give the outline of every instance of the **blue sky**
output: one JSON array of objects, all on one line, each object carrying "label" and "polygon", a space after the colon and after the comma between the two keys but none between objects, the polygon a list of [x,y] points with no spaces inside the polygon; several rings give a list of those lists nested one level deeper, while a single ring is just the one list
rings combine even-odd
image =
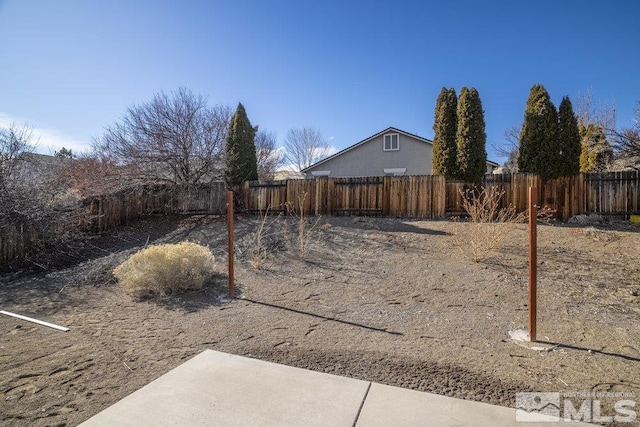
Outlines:
[{"label": "blue sky", "polygon": [[537,82],[545,85],[557,107],[565,94],[573,99],[591,89],[594,99],[616,105],[619,126],[628,126],[640,92],[640,1],[553,0],[459,1],[292,1],[270,0],[243,1],[137,0],[0,0],[0,122],[29,123],[40,137],[39,152],[49,152],[63,145],[79,152],[108,125],[119,119],[129,106],[149,100],[159,90],[170,91],[183,86],[208,97],[209,104],[244,105],[252,123],[275,133],[281,145],[288,129],[305,126],[316,127],[339,150],[391,126],[432,139],[435,100],[442,87],[477,87],[484,105],[489,158],[500,162],[491,145],[503,143],[505,129],[521,124],[530,87]]}]

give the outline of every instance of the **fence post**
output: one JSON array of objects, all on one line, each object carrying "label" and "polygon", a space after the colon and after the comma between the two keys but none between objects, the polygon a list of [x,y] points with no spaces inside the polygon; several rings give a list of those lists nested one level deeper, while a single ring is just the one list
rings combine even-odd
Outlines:
[{"label": "fence post", "polygon": [[319,178],[315,178],[315,214],[316,218],[319,214],[320,198],[320,180]]},{"label": "fence post", "polygon": [[537,291],[537,209],[536,202],[537,191],[536,187],[529,187],[529,293],[528,297],[529,319],[529,335],[531,343],[536,341]]},{"label": "fence post", "polygon": [[228,267],[229,289],[229,298],[232,299],[234,298],[234,236],[233,238],[234,230],[234,207],[233,209],[234,201],[234,195],[233,191],[227,191],[227,201],[228,235]]}]

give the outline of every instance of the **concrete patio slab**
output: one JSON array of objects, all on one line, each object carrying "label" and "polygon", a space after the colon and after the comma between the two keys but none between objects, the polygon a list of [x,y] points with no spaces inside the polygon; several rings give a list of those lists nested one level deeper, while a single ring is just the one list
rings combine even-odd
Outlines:
[{"label": "concrete patio slab", "polygon": [[[365,427],[383,427],[394,425],[409,427],[414,426],[496,426],[547,427],[559,424],[547,422],[516,422],[515,409],[478,402],[453,398],[430,393],[426,393],[389,386],[373,382],[361,411],[357,425]],[[571,423],[572,426],[587,426],[582,423]]]},{"label": "concrete patio slab", "polygon": [[352,426],[356,418],[369,384],[368,382],[281,365],[209,350],[200,354],[137,391],[83,423],[82,426],[191,426],[196,425],[219,426],[276,426],[293,425],[316,426]]},{"label": "concrete patio slab", "polygon": [[[342,426],[346,427],[407,426],[429,426],[440,427],[463,426],[495,426],[548,427],[567,423],[517,423],[515,409],[447,397],[301,369],[210,350],[207,350],[81,424],[85,427],[106,426],[189,426],[197,425],[218,426]],[[571,423],[580,427],[588,424]]]}]

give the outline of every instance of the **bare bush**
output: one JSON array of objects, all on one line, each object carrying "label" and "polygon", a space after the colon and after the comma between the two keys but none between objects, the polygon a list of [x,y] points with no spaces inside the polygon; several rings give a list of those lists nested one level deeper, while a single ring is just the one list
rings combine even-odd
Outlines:
[{"label": "bare bush", "polygon": [[293,241],[294,248],[300,260],[305,261],[308,254],[309,247],[314,238],[318,237],[321,228],[320,224],[321,216],[318,216],[311,220],[306,217],[304,209],[305,201],[308,195],[306,191],[303,195],[298,197],[298,203],[287,202],[287,209],[289,213],[295,220],[295,237],[291,239],[287,237],[287,241]]},{"label": "bare bush", "polygon": [[468,215],[469,221],[472,225],[471,231],[464,234],[456,233],[458,244],[463,253],[474,261],[478,262],[488,256],[490,252],[498,247],[512,230],[515,223],[525,222],[528,212],[517,213],[515,207],[511,205],[500,209],[500,202],[505,192],[495,187],[488,189],[482,187],[478,190],[471,190],[461,191],[462,199],[462,206]]},{"label": "bare bush", "polygon": [[279,222],[282,214],[280,213],[269,221],[269,208],[263,212],[261,212],[260,221],[257,229],[253,235],[252,242],[252,246],[249,250],[249,254],[252,265],[257,269],[262,269],[270,251],[273,250],[280,245],[281,239],[277,233],[277,227],[273,227]]},{"label": "bare bush", "polygon": [[125,288],[126,292],[136,297],[173,294],[189,290],[200,289],[213,276],[215,258],[209,249],[196,243],[186,242],[175,244],[166,244],[150,246],[134,254],[114,269],[113,274]]},{"label": "bare bush", "polygon": [[[472,225],[470,234],[465,228],[465,233],[455,233],[458,245],[462,252],[476,263],[488,257],[491,252],[500,247],[507,237],[515,228],[515,224],[528,222],[529,211],[517,212],[516,208],[512,205],[501,207],[501,201],[505,193],[504,191],[495,187],[488,189],[481,187],[472,190],[460,191],[463,200],[462,207],[468,215],[468,220]],[[542,221],[549,222],[554,214],[553,210],[545,206],[539,209],[537,213],[537,219]]]},{"label": "bare bush", "polygon": [[4,249],[0,254],[0,262],[4,267],[16,262],[21,263],[25,261],[44,267],[56,258],[70,250],[67,244],[71,241],[74,234],[82,234],[66,226],[71,220],[73,210],[79,199],[77,194],[70,189],[62,174],[62,169],[66,159],[36,154],[32,142],[32,130],[27,126],[18,126],[12,123],[9,127],[0,129],[0,244]]}]

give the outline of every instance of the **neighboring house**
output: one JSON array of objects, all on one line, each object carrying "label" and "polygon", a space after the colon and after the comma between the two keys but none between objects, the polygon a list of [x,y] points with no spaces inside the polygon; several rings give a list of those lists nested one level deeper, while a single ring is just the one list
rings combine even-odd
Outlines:
[{"label": "neighboring house", "polygon": [[17,174],[15,177],[22,185],[40,185],[59,177],[63,170],[64,160],[59,157],[35,153],[27,152],[22,154],[18,161],[16,170]]},{"label": "neighboring house", "polygon": [[[390,127],[300,171],[308,178],[324,176],[337,177],[350,177],[418,175],[429,175],[432,171],[432,158],[433,144],[431,140],[409,133],[393,127]],[[499,165],[495,162],[487,161],[487,173],[491,173]]]},{"label": "neighboring house", "polygon": [[274,175],[273,180],[277,181],[280,180],[299,179],[302,179],[306,177],[300,172],[284,170],[279,170],[275,172],[274,171]]}]

